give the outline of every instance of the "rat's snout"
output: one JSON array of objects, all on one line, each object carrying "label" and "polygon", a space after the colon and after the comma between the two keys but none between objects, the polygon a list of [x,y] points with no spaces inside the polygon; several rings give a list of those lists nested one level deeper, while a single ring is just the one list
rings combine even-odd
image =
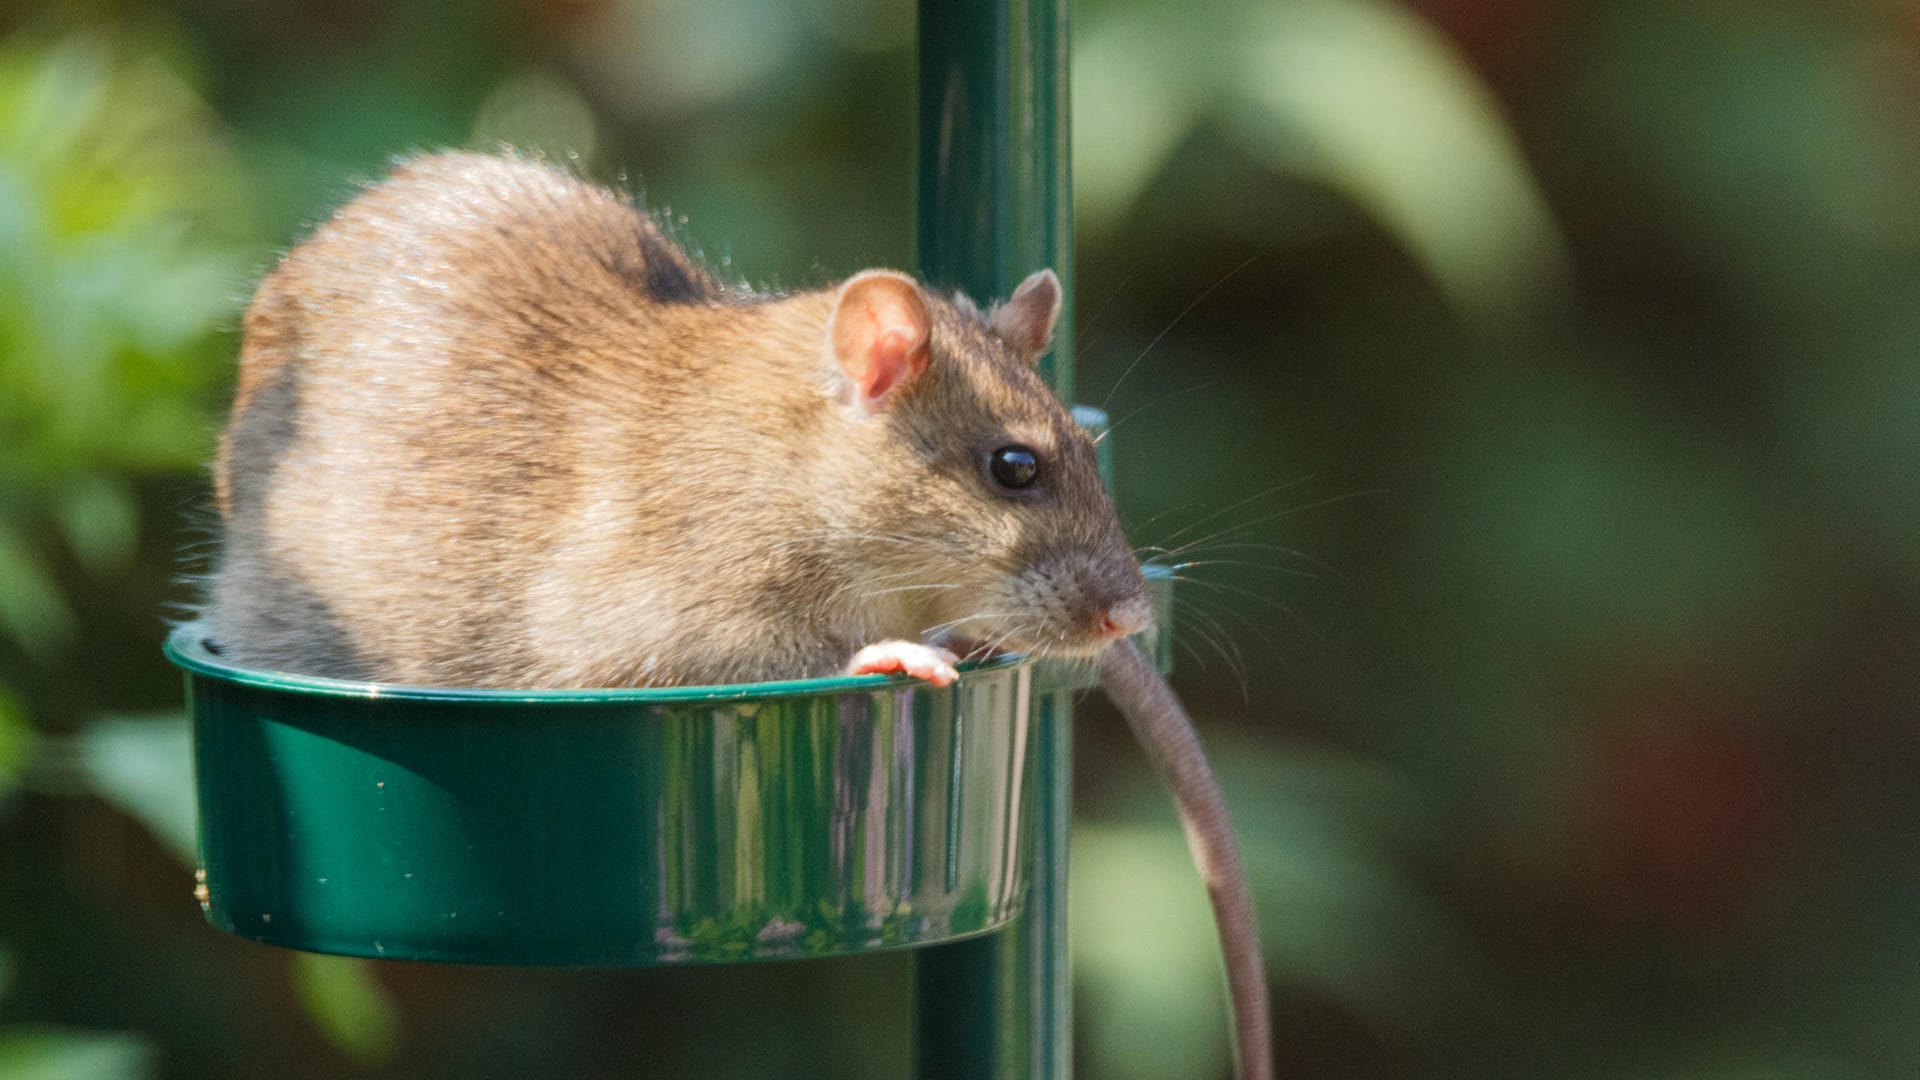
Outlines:
[{"label": "rat's snout", "polygon": [[975,603],[994,603],[995,617],[977,616],[965,631],[979,636],[980,627],[991,626],[1000,646],[1016,651],[1085,656],[1099,653],[1115,640],[1147,630],[1153,620],[1153,605],[1147,582],[1129,552],[1090,551],[1078,545],[1044,552],[999,582],[994,601],[976,597]]},{"label": "rat's snout", "polygon": [[1037,636],[1044,648],[1072,653],[1100,650],[1114,640],[1141,632],[1149,626],[1153,615],[1151,598],[1137,565],[1128,560],[1104,559],[1073,551],[1042,562],[1022,577],[1025,596],[1044,615],[1043,629]]},{"label": "rat's snout", "polygon": [[1097,630],[1102,638],[1112,640],[1133,635],[1147,629],[1152,620],[1152,608],[1150,599],[1141,593],[1126,597],[1110,605],[1101,615]]}]

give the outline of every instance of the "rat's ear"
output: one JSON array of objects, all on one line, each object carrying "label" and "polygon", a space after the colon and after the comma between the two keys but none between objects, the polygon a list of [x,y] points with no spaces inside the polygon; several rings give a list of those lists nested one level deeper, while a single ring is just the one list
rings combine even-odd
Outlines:
[{"label": "rat's ear", "polygon": [[1031,361],[1036,361],[1046,351],[1061,310],[1063,293],[1059,280],[1051,269],[1044,269],[1028,276],[1007,301],[992,308],[988,322],[994,331]]},{"label": "rat's ear", "polygon": [[925,371],[929,355],[930,317],[918,284],[909,276],[890,270],[869,270],[850,279],[841,287],[829,325],[829,345],[838,365],[850,384],[854,403],[863,413],[874,414],[886,408],[893,395]]}]

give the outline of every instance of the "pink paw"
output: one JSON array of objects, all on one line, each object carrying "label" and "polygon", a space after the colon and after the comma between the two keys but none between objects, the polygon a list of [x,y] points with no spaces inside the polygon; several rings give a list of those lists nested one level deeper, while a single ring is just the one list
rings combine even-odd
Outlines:
[{"label": "pink paw", "polygon": [[848,666],[847,673],[853,675],[901,672],[943,687],[957,680],[956,655],[949,650],[902,640],[878,642],[856,652]]}]

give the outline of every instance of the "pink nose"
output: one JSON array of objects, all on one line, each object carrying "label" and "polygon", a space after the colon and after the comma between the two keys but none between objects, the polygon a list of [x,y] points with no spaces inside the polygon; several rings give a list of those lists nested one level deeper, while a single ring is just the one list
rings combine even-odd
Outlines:
[{"label": "pink nose", "polygon": [[1100,626],[1100,634],[1109,640],[1132,635],[1145,629],[1150,619],[1150,609],[1144,604],[1123,603],[1108,609],[1102,618]]}]

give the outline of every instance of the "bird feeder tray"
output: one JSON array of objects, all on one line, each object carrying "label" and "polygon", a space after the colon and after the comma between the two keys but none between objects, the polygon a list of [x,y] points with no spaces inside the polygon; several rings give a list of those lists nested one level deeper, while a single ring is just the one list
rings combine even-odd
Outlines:
[{"label": "bird feeder tray", "polygon": [[165,651],[184,672],[193,724],[201,868],[197,894],[211,924],[244,938],[301,950],[371,957],[485,964],[646,966],[836,955],[955,940],[995,930],[1018,914],[1027,862],[1024,807],[1031,801],[1032,665],[1016,657],[963,666],[960,680],[943,689],[901,677],[867,676],[699,688],[538,691],[417,688],[312,678],[229,666],[189,626],[172,634]]}]

